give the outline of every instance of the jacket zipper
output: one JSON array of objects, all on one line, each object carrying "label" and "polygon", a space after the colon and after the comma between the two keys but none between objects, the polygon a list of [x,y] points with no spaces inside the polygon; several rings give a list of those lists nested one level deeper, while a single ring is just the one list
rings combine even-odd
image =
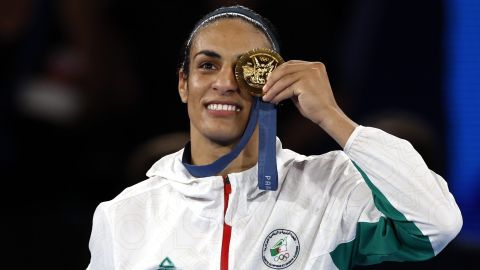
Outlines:
[{"label": "jacket zipper", "polygon": [[[224,221],[223,232],[222,241],[221,258],[221,262],[220,269],[223,270],[228,270],[228,261],[229,249],[231,233],[231,226],[227,225]],[[229,196],[231,192],[231,185],[228,176],[223,176],[224,182],[224,218],[228,207]]]}]

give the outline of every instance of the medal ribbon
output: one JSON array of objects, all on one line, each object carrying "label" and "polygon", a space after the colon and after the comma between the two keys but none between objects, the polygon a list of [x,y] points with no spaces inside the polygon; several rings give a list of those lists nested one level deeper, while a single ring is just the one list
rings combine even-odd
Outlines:
[{"label": "medal ribbon", "polygon": [[277,190],[278,186],[278,179],[276,159],[276,109],[274,104],[265,102],[259,99],[256,103],[260,103],[259,110],[259,141],[258,164],[258,187],[262,190]]},{"label": "medal ribbon", "polygon": [[254,131],[258,122],[259,124],[259,141],[258,174],[258,188],[264,190],[276,190],[278,187],[278,176],[276,162],[276,109],[274,104],[263,102],[261,98],[255,97],[247,126],[238,144],[234,147],[230,153],[224,155],[212,163],[207,165],[194,165],[187,163],[187,158],[183,155],[182,162],[191,175],[197,177],[206,177],[216,175],[228,166],[239,154],[245,147]]}]

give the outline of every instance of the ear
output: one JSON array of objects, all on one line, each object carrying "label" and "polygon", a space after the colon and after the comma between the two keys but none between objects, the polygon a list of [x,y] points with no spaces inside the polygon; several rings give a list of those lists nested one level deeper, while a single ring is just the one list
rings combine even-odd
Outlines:
[{"label": "ear", "polygon": [[184,72],[183,73],[183,69],[181,69],[178,73],[178,89],[180,97],[183,103],[187,103],[188,97],[188,84],[187,79]]}]

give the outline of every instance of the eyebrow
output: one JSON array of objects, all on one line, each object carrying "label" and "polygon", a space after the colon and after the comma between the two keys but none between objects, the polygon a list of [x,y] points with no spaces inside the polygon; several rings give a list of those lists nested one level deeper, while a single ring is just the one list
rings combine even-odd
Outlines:
[{"label": "eyebrow", "polygon": [[[210,50],[202,50],[198,52],[192,57],[195,58],[199,55],[205,55],[209,57],[220,59],[223,57],[218,53],[214,51]],[[236,57],[237,60],[243,55],[241,54]]]},{"label": "eyebrow", "polygon": [[200,51],[195,54],[193,58],[196,58],[197,56],[202,54],[207,56],[209,57],[221,59],[222,58],[221,55],[214,51],[210,50],[204,50]]}]

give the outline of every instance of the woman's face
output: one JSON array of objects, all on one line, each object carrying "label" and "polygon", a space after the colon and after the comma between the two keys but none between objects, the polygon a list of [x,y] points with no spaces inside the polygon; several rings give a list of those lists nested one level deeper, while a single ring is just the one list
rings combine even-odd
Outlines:
[{"label": "woman's face", "polygon": [[186,80],[181,71],[179,77],[179,91],[182,101],[187,104],[191,131],[191,140],[195,141],[195,136],[200,136],[217,144],[226,145],[232,144],[240,139],[246,126],[253,100],[246,90],[239,89],[234,73],[234,66],[241,55],[250,50],[261,47],[272,48],[265,35],[252,25],[239,19],[225,18],[212,23],[199,30],[191,43],[189,75]]}]

